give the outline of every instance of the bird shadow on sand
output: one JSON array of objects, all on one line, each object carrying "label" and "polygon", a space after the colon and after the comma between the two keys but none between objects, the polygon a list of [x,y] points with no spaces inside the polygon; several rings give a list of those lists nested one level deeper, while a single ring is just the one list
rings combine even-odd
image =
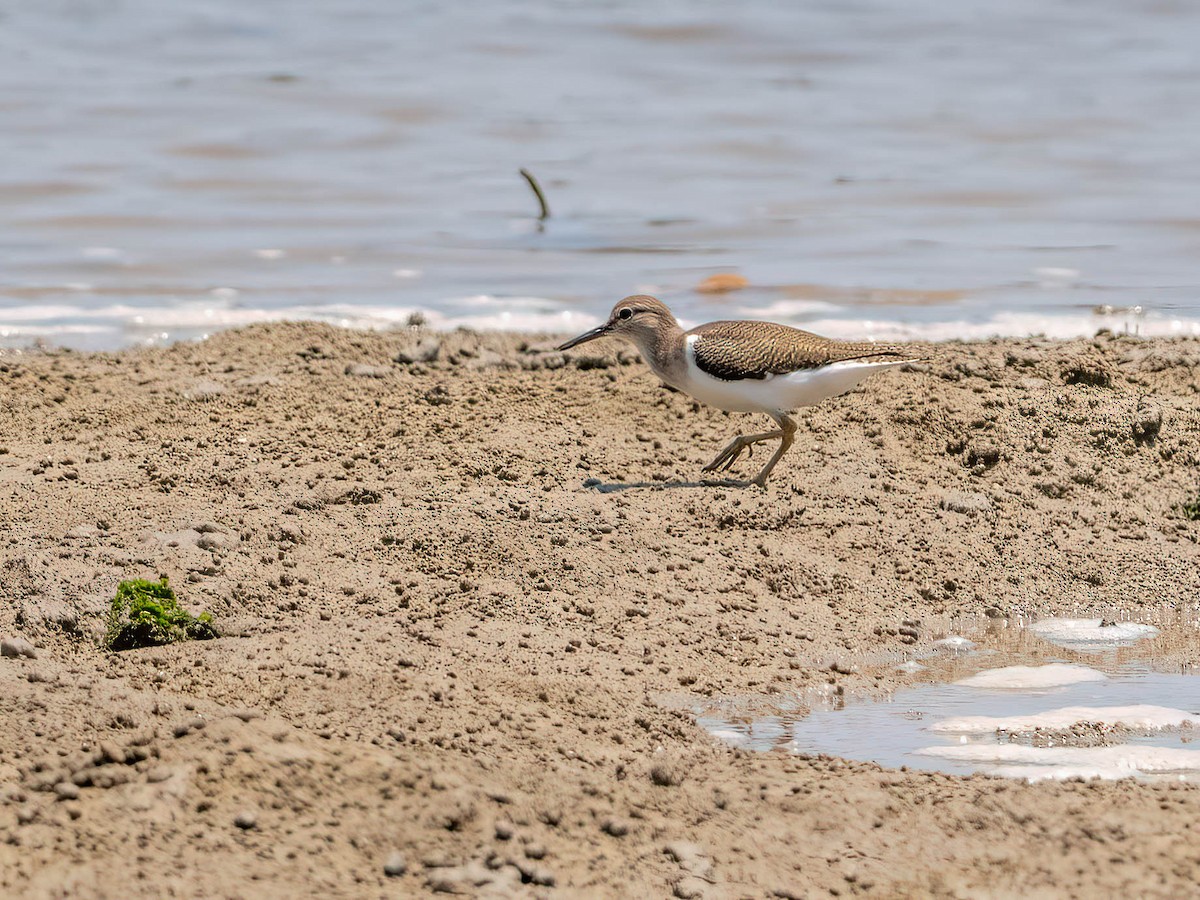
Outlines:
[{"label": "bird shadow on sand", "polygon": [[652,482],[620,482],[604,483],[589,479],[583,483],[583,488],[601,493],[612,493],[636,489],[657,490],[722,487],[727,488],[747,488],[752,486],[754,482],[730,479],[700,480],[696,481]]}]

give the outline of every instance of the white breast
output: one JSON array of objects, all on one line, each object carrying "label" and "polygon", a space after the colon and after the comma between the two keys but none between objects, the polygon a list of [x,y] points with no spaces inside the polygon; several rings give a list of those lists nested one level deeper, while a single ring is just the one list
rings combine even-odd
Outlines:
[{"label": "white breast", "polygon": [[801,407],[814,405],[826,399],[849,391],[874,372],[904,364],[906,360],[859,360],[834,363],[814,369],[756,379],[726,381],[707,374],[696,365],[694,347],[697,335],[686,337],[687,384],[679,386],[699,401],[723,410],[745,412],[785,412]]}]

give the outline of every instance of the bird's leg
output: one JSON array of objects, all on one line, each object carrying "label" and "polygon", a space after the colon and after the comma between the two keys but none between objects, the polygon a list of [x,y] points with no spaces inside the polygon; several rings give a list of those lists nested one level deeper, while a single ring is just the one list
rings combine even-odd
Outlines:
[{"label": "bird's leg", "polygon": [[794,421],[788,415],[780,414],[776,420],[780,426],[781,443],[772,457],[752,482],[760,487],[765,488],[768,476],[785,452],[790,448],[794,441],[794,437],[797,427]]},{"label": "bird's leg", "polygon": [[703,468],[705,472],[721,470],[728,470],[740,456],[742,452],[756,443],[777,438],[781,438],[785,435],[782,429],[765,433],[739,436],[733,439],[717,456],[713,461]]}]

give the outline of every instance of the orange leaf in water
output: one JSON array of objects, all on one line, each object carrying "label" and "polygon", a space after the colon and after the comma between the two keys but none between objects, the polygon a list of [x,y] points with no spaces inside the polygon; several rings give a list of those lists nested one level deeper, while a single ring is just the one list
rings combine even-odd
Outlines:
[{"label": "orange leaf in water", "polygon": [[695,290],[700,293],[724,293],[742,289],[748,285],[748,280],[743,276],[732,273],[719,273],[710,276],[702,281]]}]

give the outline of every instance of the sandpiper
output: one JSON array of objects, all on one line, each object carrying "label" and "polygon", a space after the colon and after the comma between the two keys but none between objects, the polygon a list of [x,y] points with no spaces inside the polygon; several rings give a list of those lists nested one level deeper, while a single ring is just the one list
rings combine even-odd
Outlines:
[{"label": "sandpiper", "polygon": [[788,326],[764,321],[715,321],[684,332],[665,303],[646,295],[634,295],[617,302],[605,323],[560,345],[562,351],[601,337],[617,336],[634,343],[654,373],[665,383],[706,404],[728,411],[766,413],[778,426],[778,430],[735,437],[702,471],[728,471],[743,452],[758,442],[780,439],[779,448],[751,482],[763,488],[772,470],[792,444],[797,425],[787,413],[848,391],[874,372],[915,360],[900,346],[869,342],[847,342],[826,338]]}]

